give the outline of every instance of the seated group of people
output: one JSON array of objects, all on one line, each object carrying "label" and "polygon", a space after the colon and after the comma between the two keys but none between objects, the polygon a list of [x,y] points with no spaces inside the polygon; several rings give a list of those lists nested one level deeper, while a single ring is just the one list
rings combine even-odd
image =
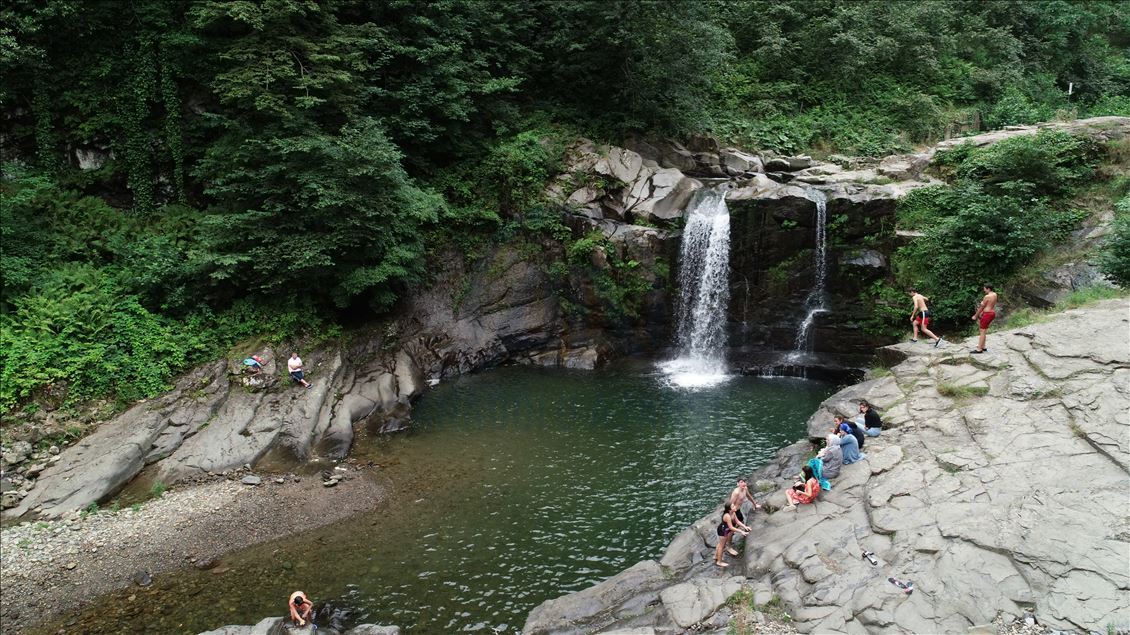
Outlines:
[{"label": "seated group of people", "polygon": [[798,504],[809,504],[815,501],[822,490],[831,490],[830,479],[838,478],[842,465],[848,465],[866,458],[866,454],[861,451],[867,437],[874,437],[880,435],[882,424],[879,415],[867,401],[861,401],[859,405],[860,415],[852,422],[837,414],[834,425],[827,438],[825,447],[803,467],[797,482],[785,492],[789,502],[786,508],[795,509]]}]

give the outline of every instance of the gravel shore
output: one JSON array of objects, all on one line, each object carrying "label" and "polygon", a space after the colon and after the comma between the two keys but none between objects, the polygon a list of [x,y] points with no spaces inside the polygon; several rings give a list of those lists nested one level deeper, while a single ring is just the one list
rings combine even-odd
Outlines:
[{"label": "gravel shore", "polygon": [[347,466],[343,479],[333,487],[325,487],[317,476],[300,478],[288,475],[260,475],[261,482],[255,486],[240,482],[245,473],[197,484],[173,487],[160,498],[135,508],[89,513],[75,512],[60,520],[25,522],[0,531],[0,576],[4,592],[0,596],[0,634],[15,635],[55,619],[103,594],[132,585],[148,585],[146,577],[187,567],[212,568],[223,554],[263,542],[323,526],[376,507],[383,498],[382,489],[366,468]]}]

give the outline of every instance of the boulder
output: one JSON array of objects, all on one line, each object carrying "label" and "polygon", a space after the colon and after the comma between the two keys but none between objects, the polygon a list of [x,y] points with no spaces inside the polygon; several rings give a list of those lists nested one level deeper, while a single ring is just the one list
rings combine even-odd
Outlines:
[{"label": "boulder", "polygon": [[692,152],[680,144],[671,140],[666,139],[656,142],[655,146],[661,154],[657,160],[660,165],[665,168],[671,168],[685,172],[690,172],[694,170],[697,165]]},{"label": "boulder", "polygon": [[30,455],[32,451],[32,445],[25,441],[17,441],[12,444],[8,450],[3,452],[1,456],[4,462],[9,465],[17,465],[25,461]]},{"label": "boulder", "polygon": [[725,178],[728,174],[722,165],[718,154],[709,152],[696,152],[694,156],[696,164],[695,173],[700,176],[716,178]]},{"label": "boulder", "polygon": [[667,579],[658,563],[649,560],[641,562],[618,574],[584,590],[542,603],[531,611],[522,630],[524,635],[538,635],[558,632],[573,628],[576,624],[588,622],[639,593],[660,587]]},{"label": "boulder", "polygon": [[275,631],[275,627],[279,626],[285,619],[281,617],[266,618],[252,626],[224,626],[217,629],[200,633],[199,635],[274,635]]},{"label": "boulder", "polygon": [[644,162],[651,162],[657,164],[650,167],[658,167],[657,162],[662,158],[662,152],[655,146],[641,139],[635,137],[627,139],[622,146],[627,149],[635,152],[641,156]]},{"label": "boulder", "polygon": [[343,634],[346,635],[400,635],[401,632],[399,626],[387,626],[367,624],[363,624],[350,629]]},{"label": "boulder", "polygon": [[701,187],[701,183],[685,177],[678,169],[667,168],[652,172],[647,169],[641,170],[641,178],[636,181],[627,192],[623,202],[625,211],[633,216],[653,220],[670,220],[680,217],[686,204],[695,190]]},{"label": "boulder", "polygon": [[761,158],[755,155],[746,153],[733,148],[725,148],[719,154],[721,162],[728,174],[738,176],[749,173],[764,172],[764,167]]},{"label": "boulder", "polygon": [[643,158],[637,153],[620,147],[611,147],[604,158],[597,161],[593,168],[596,173],[611,176],[621,182],[630,183],[636,180],[641,170]]},{"label": "boulder", "polygon": [[838,262],[840,265],[874,269],[885,269],[887,266],[887,259],[883,254],[875,250],[867,249],[854,249],[840,255]]},{"label": "boulder", "polygon": [[737,577],[729,578],[697,578],[665,588],[660,594],[661,601],[675,623],[682,628],[689,628],[713,614],[724,605],[727,599],[742,588],[742,578]]},{"label": "boulder", "polygon": [[687,140],[686,147],[689,151],[700,153],[710,153],[716,155],[719,153],[720,147],[718,140],[712,136],[708,135],[694,135]]},{"label": "boulder", "polygon": [[790,157],[775,157],[768,160],[765,164],[764,168],[766,172],[794,172],[808,168],[813,165],[813,161],[810,157],[803,155]]}]

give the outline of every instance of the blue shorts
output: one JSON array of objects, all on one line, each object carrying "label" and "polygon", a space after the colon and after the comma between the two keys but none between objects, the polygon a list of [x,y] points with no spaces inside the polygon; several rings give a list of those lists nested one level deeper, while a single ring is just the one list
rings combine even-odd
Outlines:
[{"label": "blue shorts", "polygon": [[304,374],[302,370],[290,372],[290,375],[294,381],[301,383],[304,378]]}]

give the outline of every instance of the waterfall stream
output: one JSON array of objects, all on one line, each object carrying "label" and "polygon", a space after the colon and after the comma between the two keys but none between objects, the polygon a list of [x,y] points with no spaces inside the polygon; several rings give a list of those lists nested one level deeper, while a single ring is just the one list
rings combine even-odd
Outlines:
[{"label": "waterfall stream", "polygon": [[676,318],[676,339],[677,357],[661,366],[676,386],[699,387],[717,384],[728,378],[725,351],[727,343],[726,327],[729,297],[730,218],[723,189],[705,189],[699,191],[688,207],[680,252],[679,286],[681,291]]},{"label": "waterfall stream", "polygon": [[806,189],[806,197],[816,205],[815,239],[814,260],[815,278],[813,286],[805,298],[803,305],[806,315],[798,327],[794,340],[793,352],[790,356],[794,361],[811,350],[810,331],[817,315],[827,312],[825,287],[827,274],[826,197],[823,192],[815,189]]}]

